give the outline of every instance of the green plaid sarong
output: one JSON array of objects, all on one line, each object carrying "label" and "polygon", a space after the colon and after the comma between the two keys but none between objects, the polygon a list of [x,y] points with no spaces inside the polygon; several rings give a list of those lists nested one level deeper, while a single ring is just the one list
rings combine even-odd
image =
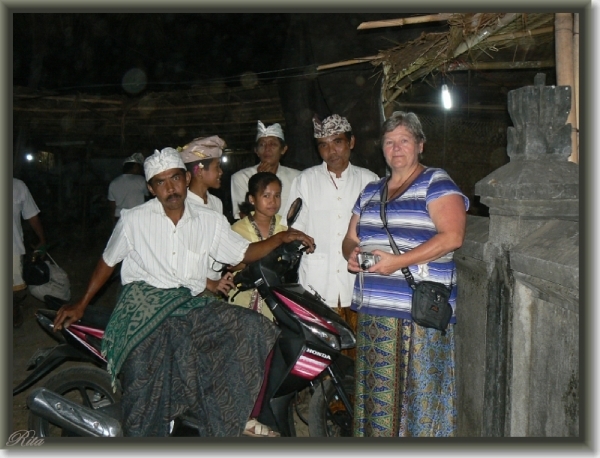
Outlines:
[{"label": "green plaid sarong", "polygon": [[188,288],[159,289],[144,282],[135,282],[123,286],[122,290],[105,331],[102,343],[102,354],[108,361],[107,369],[111,375],[113,389],[116,389],[116,377],[127,357],[136,346],[150,334],[169,316],[184,316],[192,309],[204,306],[214,298],[203,296],[192,296]]}]

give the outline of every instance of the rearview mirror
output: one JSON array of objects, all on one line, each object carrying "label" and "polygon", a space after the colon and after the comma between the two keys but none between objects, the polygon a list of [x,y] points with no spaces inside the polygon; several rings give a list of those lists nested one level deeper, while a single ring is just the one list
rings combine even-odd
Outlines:
[{"label": "rearview mirror", "polygon": [[287,214],[287,227],[291,227],[296,220],[299,214],[302,207],[302,199],[299,197],[294,200],[294,201],[290,207]]}]

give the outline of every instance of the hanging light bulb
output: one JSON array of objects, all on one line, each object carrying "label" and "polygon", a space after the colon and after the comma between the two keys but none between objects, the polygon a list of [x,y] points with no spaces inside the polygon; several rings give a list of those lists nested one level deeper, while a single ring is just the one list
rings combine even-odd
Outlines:
[{"label": "hanging light bulb", "polygon": [[443,107],[447,110],[448,110],[452,108],[452,98],[444,77],[442,77],[442,92],[441,94]]}]

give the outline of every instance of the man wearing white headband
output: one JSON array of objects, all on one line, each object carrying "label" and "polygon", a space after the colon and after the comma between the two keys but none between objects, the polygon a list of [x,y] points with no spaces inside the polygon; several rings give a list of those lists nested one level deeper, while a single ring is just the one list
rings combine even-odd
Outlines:
[{"label": "man wearing white headband", "polygon": [[197,417],[200,436],[223,437],[243,434],[263,381],[266,359],[278,334],[278,329],[261,314],[201,294],[205,288],[209,255],[225,264],[249,263],[264,256],[282,243],[300,240],[314,250],[312,238],[296,230],[279,233],[264,241],[251,244],[232,230],[226,217],[186,199],[190,176],[177,149],[166,148],[146,158],[144,166],[148,189],[156,198],[129,210],[124,210],[92,275],[86,292],[77,303],[61,307],[53,323],[57,331],[80,319],[89,302],[112,274],[117,263],[122,261],[121,276],[123,288],[105,331],[101,348],[114,384],[119,374],[123,390],[122,401],[123,427],[126,436],[169,436],[171,419],[185,412]]},{"label": "man wearing white headband", "polygon": [[110,182],[108,190],[108,199],[110,208],[111,218],[114,225],[119,218],[122,209],[130,209],[145,202],[149,194],[143,175],[143,170],[144,156],[140,153],[135,153],[124,160],[122,168],[122,174]]},{"label": "man wearing white headband", "polygon": [[[276,174],[282,183],[281,202],[285,203],[293,180],[301,171],[284,166],[280,164],[281,159],[287,150],[283,131],[279,123],[266,127],[259,119],[257,127],[257,134],[254,150],[260,160],[260,164],[243,169],[233,174],[231,178],[231,191],[233,216],[236,220],[241,218],[239,207],[240,203],[244,202],[248,191],[248,182],[250,177],[259,172],[270,172]],[[279,214],[283,215],[281,208]]]},{"label": "man wearing white headband", "polygon": [[346,118],[334,113],[321,122],[315,115],[313,119],[314,135],[318,152],[323,160],[322,164],[303,170],[292,184],[289,197],[284,207],[284,216],[296,197],[302,197],[303,208],[293,226],[313,236],[317,247],[316,252],[310,256],[303,257],[299,269],[299,282],[308,290],[313,289],[356,330],[356,313],[350,310],[355,274],[349,273],[347,269],[347,263],[342,254],[342,242],[346,234],[353,206],[360,192],[369,182],[379,179],[376,174],[366,169],[352,165],[350,161],[350,155],[355,143],[355,138],[350,124]]}]

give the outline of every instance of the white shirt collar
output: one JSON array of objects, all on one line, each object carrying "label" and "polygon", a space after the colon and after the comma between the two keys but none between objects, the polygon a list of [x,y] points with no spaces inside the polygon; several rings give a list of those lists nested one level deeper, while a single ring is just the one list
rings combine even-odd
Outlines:
[{"label": "white shirt collar", "polygon": [[335,173],[330,171],[327,167],[327,164],[324,160],[321,165],[325,173],[329,174],[333,179],[340,180],[344,180],[348,175],[352,166],[352,165],[349,161],[347,168],[341,173],[340,178],[337,178]]}]

